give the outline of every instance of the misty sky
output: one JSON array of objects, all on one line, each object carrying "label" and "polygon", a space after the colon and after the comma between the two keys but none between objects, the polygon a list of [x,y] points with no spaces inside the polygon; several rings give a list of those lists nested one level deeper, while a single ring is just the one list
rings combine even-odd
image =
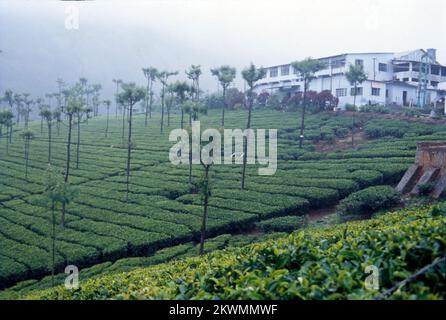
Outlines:
[{"label": "misty sky", "polygon": [[[203,90],[215,91],[217,87],[216,81],[209,74],[210,67],[228,64],[237,67],[238,86],[242,87],[239,71],[250,62],[263,66],[285,63],[311,56],[318,57],[347,52],[396,52],[419,48],[437,48],[437,58],[442,64],[446,64],[446,0],[363,0],[225,1],[213,0],[191,1],[120,1],[102,0],[83,2],[0,0],[0,68],[0,91],[10,88],[14,90],[42,96],[46,93],[56,91],[55,80],[59,77],[70,83],[82,76],[102,84],[106,96],[114,91],[111,79],[116,78],[146,84],[140,68],[147,66],[180,71],[179,78],[185,79],[184,70],[191,64],[201,64],[204,72],[201,82]],[[69,30],[65,28],[66,12],[68,6],[79,7],[79,30]]]}]

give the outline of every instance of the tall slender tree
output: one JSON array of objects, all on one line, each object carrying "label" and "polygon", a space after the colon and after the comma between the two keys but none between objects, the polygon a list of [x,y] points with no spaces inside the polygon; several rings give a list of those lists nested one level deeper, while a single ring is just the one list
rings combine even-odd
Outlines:
[{"label": "tall slender tree", "polygon": [[2,121],[2,125],[5,126],[6,136],[5,135],[6,145],[6,155],[10,154],[9,153],[9,146],[11,142],[10,137],[12,129],[11,131],[11,129],[13,125],[14,114],[13,114],[12,110],[4,110],[0,113],[2,113],[1,119]]},{"label": "tall slender tree", "polygon": [[122,80],[118,79],[113,79],[112,81],[114,82],[116,86],[115,101],[115,117],[117,120],[118,116],[118,109],[119,105],[118,100],[119,88],[122,82]]},{"label": "tall slender tree", "polygon": [[132,122],[133,108],[136,103],[144,99],[146,93],[144,88],[136,85],[135,83],[123,83],[122,86],[123,92],[119,94],[118,99],[120,103],[128,108],[129,112],[128,126],[127,155],[126,183],[126,201],[128,201],[129,195],[129,182],[131,166],[131,161],[132,139]]},{"label": "tall slender tree", "polygon": [[[175,94],[178,102],[181,109],[181,129],[183,129],[184,125],[184,107],[183,105],[186,99],[188,92],[190,92],[191,88],[186,81],[176,81],[175,83],[171,84],[170,88]],[[189,121],[189,125],[191,125],[191,113],[188,114],[190,114]]]},{"label": "tall slender tree", "polygon": [[[64,175],[64,183],[67,185],[69,182],[71,155],[72,134],[73,124],[73,120],[75,116],[84,106],[83,100],[81,95],[81,91],[76,87],[75,87],[70,90],[65,89],[63,92],[65,100],[65,103],[63,107],[62,112],[66,115],[68,123],[68,133],[66,146],[67,148],[66,159],[66,163]],[[61,226],[65,228],[65,219],[66,203],[62,203],[62,207]]]},{"label": "tall slender tree", "polygon": [[28,180],[28,170],[29,156],[30,142],[35,136],[33,132],[27,129],[21,133],[21,136],[24,140],[24,150],[25,170],[25,179]]},{"label": "tall slender tree", "polygon": [[306,102],[307,96],[307,92],[309,85],[311,81],[315,77],[315,73],[325,68],[326,64],[319,60],[310,58],[304,59],[306,60],[292,62],[291,65],[297,73],[302,78],[304,83],[303,90],[303,100],[302,109],[300,130],[299,143],[299,148],[302,148],[303,144],[304,137],[305,113],[307,101]]},{"label": "tall slender tree", "polygon": [[349,82],[353,88],[354,101],[353,106],[354,106],[354,110],[352,113],[352,137],[351,142],[353,148],[354,144],[355,122],[356,100],[356,98],[358,94],[358,86],[362,83],[367,80],[367,76],[365,72],[364,71],[363,65],[350,65],[348,70],[345,74],[346,77]]},{"label": "tall slender tree", "polygon": [[193,92],[195,94],[192,97],[193,100],[198,101],[200,98],[200,91],[199,80],[201,73],[202,75],[201,66],[199,65],[191,65],[189,69],[186,72],[187,77],[191,80],[192,80],[191,93]]},{"label": "tall slender tree", "polygon": [[42,116],[40,114],[44,105],[43,102],[44,102],[43,98],[36,98],[35,102],[39,111],[40,119],[41,117],[40,126],[40,133],[42,136],[43,132],[43,128],[44,120]]},{"label": "tall slender tree", "polygon": [[231,67],[227,65],[220,66],[222,67],[211,69],[211,71],[212,75],[216,76],[223,90],[223,102],[222,113],[221,126],[224,127],[225,115],[225,111],[227,103],[226,100],[226,91],[229,86],[234,80],[236,76],[236,68]]},{"label": "tall slender tree", "polygon": [[[245,68],[242,72],[242,77],[246,82],[249,88],[247,93],[248,99],[248,117],[247,122],[246,129],[251,129],[251,117],[254,100],[254,88],[257,81],[263,78],[266,74],[266,70],[263,68],[257,68],[252,62],[249,67]],[[246,137],[246,143],[244,143],[243,158],[243,165],[242,174],[241,189],[244,189],[245,183],[245,179],[247,159],[247,151],[248,137]]]},{"label": "tall slender tree", "polygon": [[61,112],[61,108],[57,107],[53,112],[53,117],[56,123],[57,133],[58,137],[60,134],[60,125],[62,121],[62,116],[61,118],[62,113]]},{"label": "tall slender tree", "polygon": [[34,100],[30,98],[30,94],[28,93],[24,93],[23,95],[23,99],[24,107],[22,110],[22,112],[24,117],[25,125],[25,129],[28,129],[29,120],[29,116],[32,110],[32,105],[34,104]]},{"label": "tall slender tree", "polygon": [[52,146],[52,129],[54,118],[54,116],[50,109],[49,105],[43,105],[40,112],[40,115],[45,122],[46,122],[48,131],[48,164],[51,164]]},{"label": "tall slender tree", "polygon": [[14,96],[14,103],[16,107],[16,124],[19,125],[20,123],[21,117],[24,111],[23,112],[24,107],[24,103],[25,97],[24,99],[24,94],[15,93]]},{"label": "tall slender tree", "polygon": [[109,100],[104,100],[103,103],[106,107],[106,124],[105,137],[108,137],[109,125],[109,117],[111,101]]},{"label": "tall slender tree", "polygon": [[147,128],[148,122],[148,118],[151,118],[152,116],[153,94],[154,96],[153,89],[153,85],[157,78],[158,72],[156,68],[152,67],[147,67],[149,68],[144,68],[142,69],[143,73],[147,80],[146,94],[145,103],[145,125]]},{"label": "tall slender tree", "polygon": [[[12,90],[9,89],[5,91],[5,94],[3,99],[7,102],[10,108],[10,111],[13,112],[14,106],[16,103],[17,107],[17,114],[19,114],[19,108],[18,103],[20,103],[21,99],[20,95],[16,94],[13,93]],[[11,126],[8,126],[7,129],[8,130],[7,136],[10,144],[12,141],[12,134],[13,132],[12,127],[13,121],[12,120],[7,123],[11,123]],[[8,117],[9,119],[9,114]]]},{"label": "tall slender tree", "polygon": [[84,117],[85,115],[85,118],[88,118],[88,110],[85,105],[85,102],[82,98],[82,106],[76,109],[75,115],[74,122],[77,128],[77,133],[76,154],[76,169],[79,169],[80,159],[80,155],[81,135],[81,123],[85,121]]},{"label": "tall slender tree", "polygon": [[93,93],[92,102],[93,115],[96,117],[99,115],[100,97],[100,91],[102,90],[102,86],[99,84],[93,84],[92,87],[92,95]]},{"label": "tall slender tree", "polygon": [[171,113],[172,109],[176,106],[177,102],[177,97],[176,99],[175,94],[173,91],[172,85],[169,85],[166,90],[167,90],[167,97],[165,98],[165,102],[167,117],[167,126],[170,127]]},{"label": "tall slender tree", "polygon": [[56,208],[58,203],[64,206],[68,205],[74,195],[72,188],[66,183],[64,181],[60,175],[54,173],[51,165],[48,165],[47,172],[47,180],[45,185],[45,189],[44,196],[49,202],[51,213],[52,228],[51,235],[51,240],[52,244],[51,255],[52,259],[51,260],[51,282],[53,288],[55,284],[55,278],[54,280],[55,273],[56,241]]},{"label": "tall slender tree", "polygon": [[162,86],[161,93],[161,115],[160,132],[163,133],[164,119],[165,98],[166,89],[169,84],[168,82],[168,78],[172,76],[176,75],[179,73],[177,71],[173,72],[166,71],[162,71],[162,72],[157,73],[157,78],[160,82]]}]

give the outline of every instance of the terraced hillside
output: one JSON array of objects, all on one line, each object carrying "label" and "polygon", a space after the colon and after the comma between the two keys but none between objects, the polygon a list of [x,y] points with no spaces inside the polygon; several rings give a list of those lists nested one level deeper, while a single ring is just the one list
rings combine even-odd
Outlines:
[{"label": "terraced hillside", "polygon": [[[55,289],[33,292],[27,298],[38,299],[264,299],[444,299],[446,295],[446,212],[444,207],[422,207],[403,211],[385,212],[370,220],[341,224],[334,227],[304,230],[283,238],[268,241],[241,248],[232,248],[215,252],[205,256],[172,262],[124,273],[108,275],[82,283],[78,290],[67,290],[61,286]],[[368,266],[374,266],[378,269],[377,287],[367,287]]]},{"label": "terraced hillside", "polygon": [[[159,119],[154,118],[146,129],[142,116],[137,116],[134,127],[134,147],[129,201],[126,201],[125,181],[126,150],[122,146],[121,119],[112,120],[109,137],[105,138],[105,119],[93,119],[82,125],[79,169],[72,160],[70,183],[78,190],[74,201],[67,206],[66,229],[57,228],[56,256],[57,270],[61,272],[66,264],[74,264],[81,268],[126,257],[150,255],[161,249],[192,242],[198,240],[202,211],[200,199],[188,185],[188,166],[173,166],[168,159],[168,151],[172,144],[168,139],[169,129],[163,134],[159,134]],[[243,192],[239,191],[240,179],[240,166],[213,166],[212,171],[213,190],[209,209],[208,236],[213,237],[222,234],[252,229],[254,223],[274,216],[301,215],[312,209],[329,206],[356,190],[372,185],[396,183],[413,159],[416,141],[446,139],[445,128],[419,124],[399,125],[398,140],[393,132],[375,133],[374,137],[379,139],[352,150],[327,153],[315,151],[314,144],[321,141],[332,143],[335,139],[344,137],[351,124],[351,118],[331,115],[309,115],[307,122],[307,139],[304,150],[297,149],[296,114],[256,110],[253,115],[253,126],[259,128],[279,128],[278,170],[274,176],[258,176],[256,167],[249,167],[246,188]],[[46,179],[48,143],[45,130],[40,134],[40,123],[33,123],[31,127],[37,135],[31,142],[28,179],[25,179],[22,141],[17,132],[7,155],[4,139],[0,140],[0,288],[8,287],[19,281],[47,276],[51,259],[51,212],[42,198]],[[60,135],[56,135],[53,147],[53,167],[62,170],[66,159],[66,129],[62,125]],[[244,128],[245,112],[228,113],[226,122],[228,127]],[[218,127],[219,116],[212,114],[201,119],[203,127]],[[373,120],[363,125],[365,131],[386,125]],[[202,176],[201,165],[193,169],[194,180]],[[170,128],[178,127],[179,117],[174,115]]]}]

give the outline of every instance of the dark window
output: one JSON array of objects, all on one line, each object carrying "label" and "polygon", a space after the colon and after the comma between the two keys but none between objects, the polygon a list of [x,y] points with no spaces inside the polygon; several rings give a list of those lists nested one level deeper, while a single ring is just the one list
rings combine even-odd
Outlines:
[{"label": "dark window", "polygon": [[405,72],[409,71],[409,63],[403,63],[401,64],[395,64],[393,68],[394,72]]},{"label": "dark window", "polygon": [[361,59],[356,59],[355,61],[355,65],[359,65],[363,66],[364,65],[364,61]]},{"label": "dark window", "polygon": [[407,77],[405,78],[403,78],[402,81],[407,82],[409,81],[409,78]]},{"label": "dark window", "polygon": [[347,89],[345,88],[340,88],[336,89],[336,95],[337,97],[346,96],[347,94]]},{"label": "dark window", "polygon": [[380,96],[380,88],[372,88],[372,96]]},{"label": "dark window", "polygon": [[383,72],[387,72],[388,70],[387,64],[381,63],[379,63],[378,67],[379,71]]},{"label": "dark window", "polygon": [[389,91],[390,90],[386,89],[386,98],[390,97],[389,96]]},{"label": "dark window", "polygon": [[417,78],[412,78],[411,81],[414,82],[419,82],[419,79]]},{"label": "dark window", "polygon": [[289,67],[288,65],[286,66],[282,66],[281,69],[281,75],[284,76],[289,75]]},{"label": "dark window", "polygon": [[272,68],[270,68],[270,77],[277,77],[278,75],[278,68],[276,67]]},{"label": "dark window", "polygon": [[[357,87],[356,94],[358,96],[362,96],[363,94],[363,88],[361,87]],[[354,96],[355,94],[355,88],[351,88],[351,96]]]},{"label": "dark window", "polygon": [[438,81],[431,81],[431,85],[434,87],[437,87],[439,83]]},{"label": "dark window", "polygon": [[441,67],[441,76],[446,77],[446,67]]},{"label": "dark window", "polygon": [[432,65],[431,68],[431,74],[434,75],[440,75],[440,66],[434,65]]}]

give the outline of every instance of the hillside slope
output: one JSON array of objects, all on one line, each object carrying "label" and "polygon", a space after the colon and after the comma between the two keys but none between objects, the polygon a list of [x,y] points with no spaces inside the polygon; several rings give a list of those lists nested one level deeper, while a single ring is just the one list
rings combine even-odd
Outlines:
[{"label": "hillside slope", "polygon": [[[264,242],[241,248],[233,248],[214,252],[203,257],[197,257],[89,280],[81,284],[79,290],[69,291],[62,287],[33,293],[26,298],[33,299],[361,299],[382,298],[385,291],[432,263],[437,263],[425,272],[393,292],[389,298],[396,299],[444,299],[446,295],[446,283],[444,258],[446,253],[446,221],[445,210],[440,207],[423,207],[381,214],[371,220],[352,222],[319,229],[307,229],[284,238]],[[368,290],[364,282],[369,275],[364,269],[372,264],[379,269],[379,290]]]},{"label": "hillside slope", "polygon": [[[159,131],[159,116],[154,117],[146,128],[142,114],[134,117],[133,130],[132,171],[127,199],[125,170],[127,161],[127,151],[122,142],[122,119],[111,119],[107,137],[105,133],[106,122],[103,117],[91,119],[80,126],[79,165],[77,170],[76,142],[72,147],[72,162],[69,181],[75,195],[66,210],[64,229],[56,225],[56,273],[63,272],[66,265],[75,265],[81,269],[124,258],[149,256],[160,250],[199,240],[203,209],[201,198],[196,187],[203,175],[202,165],[193,166],[192,173],[193,188],[189,183],[189,169],[187,165],[176,166],[170,163],[168,156],[172,142],[168,140],[170,130],[179,127],[179,115],[172,116],[170,125],[162,135]],[[338,114],[309,114],[306,118],[306,139],[303,150],[297,147],[298,133],[296,126],[297,113],[286,113],[268,110],[256,110],[252,119],[253,128],[278,128],[278,168],[274,176],[258,176],[257,165],[248,165],[244,192],[239,192],[241,174],[240,165],[215,165],[211,171],[212,196],[209,201],[207,237],[248,230],[254,223],[274,217],[306,213],[310,209],[330,207],[351,193],[372,185],[396,183],[412,163],[417,141],[446,140],[445,127],[388,120],[375,120],[364,123],[364,132],[368,132],[375,138],[364,145],[332,152],[318,152],[315,146],[322,142],[332,143],[350,132],[351,118]],[[6,153],[6,143],[0,144],[0,291],[23,281],[38,280],[50,274],[52,257],[52,216],[45,190],[48,172],[48,140],[45,128],[41,131],[39,122],[33,122],[28,126],[37,134],[30,145],[28,176],[24,173],[23,139],[18,137],[23,127],[16,127],[15,138]],[[52,148],[52,166],[55,173],[66,169],[66,126],[61,126],[59,135],[55,129]],[[227,113],[227,128],[244,128],[246,111],[232,111]],[[203,128],[210,127],[219,128],[221,114],[213,111],[201,118]],[[56,218],[59,226],[61,208],[59,204]]]}]

